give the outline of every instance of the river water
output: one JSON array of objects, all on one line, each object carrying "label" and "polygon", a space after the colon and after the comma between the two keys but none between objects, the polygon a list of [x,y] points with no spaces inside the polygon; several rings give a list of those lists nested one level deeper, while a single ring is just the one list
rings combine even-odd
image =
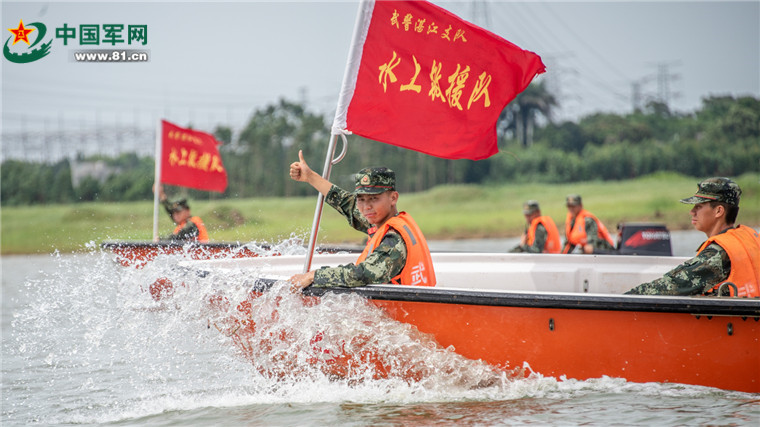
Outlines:
[{"label": "river water", "polygon": [[[760,425],[760,395],[687,385],[650,383],[638,384],[605,377],[583,381],[534,375],[519,380],[480,362],[464,359],[407,326],[384,317],[381,311],[355,296],[324,296],[320,304],[310,304],[278,287],[259,298],[251,309],[261,334],[243,350],[233,342],[237,333],[232,309],[212,302],[241,300],[247,291],[244,283],[257,276],[255,271],[235,272],[224,278],[197,278],[175,268],[180,256],[163,256],[141,269],[125,268],[94,246],[88,254],[2,256],[2,425],[316,425],[512,425],[516,424],[553,425]],[[355,345],[358,337],[393,366],[385,376],[376,376],[372,363],[358,357],[349,375],[337,378],[326,368],[325,355],[348,344]],[[179,283],[172,297],[156,301],[147,290],[160,277]],[[464,250],[478,242],[430,242],[434,250]],[[480,241],[479,247],[503,251],[514,245],[514,241]],[[412,381],[403,369],[422,366]],[[691,254],[699,242],[684,242]]]}]

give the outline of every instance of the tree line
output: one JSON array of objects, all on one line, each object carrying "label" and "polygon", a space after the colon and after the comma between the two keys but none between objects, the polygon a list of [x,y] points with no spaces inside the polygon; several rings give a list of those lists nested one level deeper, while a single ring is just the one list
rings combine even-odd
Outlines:
[{"label": "tree line", "polygon": [[[671,171],[694,177],[735,176],[760,170],[760,99],[752,97],[713,96],[703,99],[701,108],[693,113],[673,113],[664,104],[652,102],[643,109],[626,115],[599,113],[585,117],[576,122],[555,123],[550,116],[556,101],[541,84],[533,84],[504,110],[497,125],[500,152],[488,159],[478,161],[442,159],[349,135],[346,157],[333,168],[332,180],[345,188],[352,188],[352,174],[364,167],[384,165],[396,171],[398,190],[404,192],[423,191],[441,184],[488,184],[534,182],[573,182],[593,180],[624,180],[661,171]],[[322,171],[329,137],[328,118],[308,111],[302,104],[281,100],[255,112],[244,129],[235,138],[229,127],[218,127],[213,133],[223,143],[220,150],[228,178],[228,189],[222,194],[172,188],[170,195],[182,194],[195,199],[300,196],[314,195],[310,187],[291,181],[287,173],[289,164],[297,159],[301,148],[313,170]],[[92,158],[79,160],[100,160],[113,167],[114,172],[104,179],[86,177],[73,185],[70,160],[47,164],[8,160],[1,164],[0,201],[4,206],[91,201],[128,201],[152,199],[154,159],[125,153],[117,158]]]}]

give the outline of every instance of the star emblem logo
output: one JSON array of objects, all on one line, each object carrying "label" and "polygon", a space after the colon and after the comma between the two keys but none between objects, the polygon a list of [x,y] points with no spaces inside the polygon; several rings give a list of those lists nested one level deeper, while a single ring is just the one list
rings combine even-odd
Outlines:
[{"label": "star emblem logo", "polygon": [[24,41],[28,46],[30,43],[28,36],[28,34],[35,30],[33,29],[29,29],[25,28],[22,20],[20,20],[19,25],[17,29],[9,28],[8,30],[13,33],[15,37],[12,45],[14,45],[20,41]]},{"label": "star emblem logo", "polygon": [[[27,63],[36,61],[48,55],[50,51],[53,39],[44,43],[44,38],[47,33],[47,27],[42,22],[32,22],[25,26],[21,19],[17,28],[8,28],[12,35],[8,37],[3,47],[3,55],[8,61],[19,64]],[[27,46],[21,45],[13,49],[10,48],[20,41],[25,42]],[[30,41],[29,34],[34,32],[34,40]]]},{"label": "star emblem logo", "polygon": [[370,177],[367,175],[365,175],[361,177],[360,182],[363,185],[368,185],[370,182]]}]

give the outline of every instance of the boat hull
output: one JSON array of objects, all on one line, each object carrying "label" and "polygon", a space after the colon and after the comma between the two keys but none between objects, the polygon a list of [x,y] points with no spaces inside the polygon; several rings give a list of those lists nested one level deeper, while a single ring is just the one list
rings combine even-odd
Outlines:
[{"label": "boat hull", "polygon": [[[438,283],[435,287],[372,285],[354,288],[305,288],[304,294],[317,297],[329,293],[352,293],[365,297],[395,320],[415,326],[421,332],[432,335],[438,343],[470,359],[483,361],[510,371],[527,366],[526,373],[534,372],[546,376],[584,380],[604,376],[624,378],[629,381],[691,384],[760,394],[760,298],[738,298],[623,295],[624,291],[642,282],[654,279],[685,260],[672,257],[492,254],[433,253]],[[258,279],[250,285],[255,292],[263,292],[276,281],[299,269],[298,259],[287,257],[263,259],[199,262],[191,264],[197,270],[256,267],[273,276]],[[344,264],[351,256],[320,255],[315,257],[315,266]]]},{"label": "boat hull", "polygon": [[620,377],[633,382],[653,382],[694,384],[750,392],[760,392],[760,324],[757,317],[709,316],[677,313],[471,305],[452,303],[381,300],[374,301],[394,319],[414,325],[422,332],[430,334],[444,347],[452,346],[455,351],[469,359],[480,359],[492,365],[509,369],[528,365],[531,370],[546,376],[586,379],[604,376]]}]

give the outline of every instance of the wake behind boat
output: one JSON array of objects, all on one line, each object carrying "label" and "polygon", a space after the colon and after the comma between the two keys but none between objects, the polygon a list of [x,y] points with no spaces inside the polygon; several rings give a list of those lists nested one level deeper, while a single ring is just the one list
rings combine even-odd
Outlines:
[{"label": "wake behind boat", "polygon": [[[436,287],[373,285],[355,288],[307,288],[305,294],[317,296],[330,292],[359,294],[380,307],[393,319],[413,325],[421,332],[432,335],[441,346],[453,348],[460,355],[511,371],[524,367],[526,373],[535,372],[545,376],[585,379],[607,376],[624,378],[633,382],[683,383],[749,392],[760,392],[760,299],[704,297],[637,296],[621,294],[639,283],[653,279],[685,260],[681,257],[496,254],[468,253],[432,253],[439,282]],[[226,271],[254,271],[259,278],[250,283],[252,299],[278,280],[286,279],[302,267],[302,256],[197,261],[182,264],[200,275],[224,275]],[[314,256],[314,267],[354,262],[355,254],[320,254]]]}]

